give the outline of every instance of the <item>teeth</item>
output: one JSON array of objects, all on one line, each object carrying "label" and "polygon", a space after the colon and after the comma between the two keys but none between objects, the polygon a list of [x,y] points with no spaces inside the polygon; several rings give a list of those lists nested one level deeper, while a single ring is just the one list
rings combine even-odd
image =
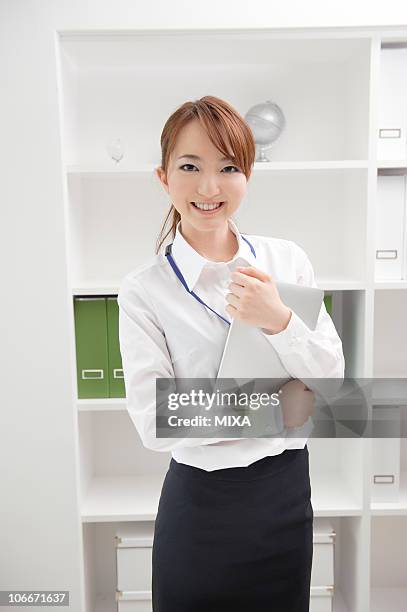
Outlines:
[{"label": "teeth", "polygon": [[221,203],[215,203],[211,204],[198,202],[194,202],[195,205],[199,208],[203,210],[213,210],[219,207]]}]

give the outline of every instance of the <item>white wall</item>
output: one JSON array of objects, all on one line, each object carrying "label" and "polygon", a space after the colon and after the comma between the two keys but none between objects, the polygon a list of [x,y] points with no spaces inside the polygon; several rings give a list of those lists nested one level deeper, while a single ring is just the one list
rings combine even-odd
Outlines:
[{"label": "white wall", "polygon": [[0,59],[1,75],[0,120],[1,287],[1,363],[2,397],[0,413],[0,589],[66,589],[71,591],[71,609],[78,611],[83,607],[80,599],[82,570],[79,566],[81,539],[75,468],[73,462],[77,423],[75,409],[71,399],[76,383],[70,369],[69,341],[72,333],[71,300],[67,287],[64,233],[64,213],[62,195],[59,122],[57,100],[54,35],[56,30],[88,28],[101,29],[240,27],[298,27],[407,24],[407,17],[401,3],[386,2],[386,8],[372,3],[338,2],[336,7],[330,3],[250,1],[221,2],[210,0],[195,3],[158,0],[151,3],[132,1],[32,1],[2,0],[0,4]]}]

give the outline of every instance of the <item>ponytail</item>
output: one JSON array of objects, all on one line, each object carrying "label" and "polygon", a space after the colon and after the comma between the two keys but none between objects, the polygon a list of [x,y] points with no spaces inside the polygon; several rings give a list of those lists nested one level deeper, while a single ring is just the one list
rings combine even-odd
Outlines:
[{"label": "ponytail", "polygon": [[[181,216],[178,210],[171,203],[171,207],[165,219],[160,231],[156,244],[156,254],[158,254],[163,243],[167,237],[170,233],[173,240],[175,237],[177,224],[181,220]],[[164,233],[168,220],[170,220],[171,226],[164,236]]]}]

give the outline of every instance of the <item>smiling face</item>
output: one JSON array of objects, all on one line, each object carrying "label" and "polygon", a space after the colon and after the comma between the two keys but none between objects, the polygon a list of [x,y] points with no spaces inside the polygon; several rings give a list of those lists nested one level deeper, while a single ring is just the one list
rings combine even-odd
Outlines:
[{"label": "smiling face", "polygon": [[[237,167],[231,159],[224,159],[223,155],[214,145],[198,120],[192,120],[180,130],[175,147],[170,156],[168,171],[166,176],[161,168],[155,170],[164,188],[171,198],[171,202],[181,215],[181,223],[183,232],[193,232],[212,231],[225,227],[228,218],[232,216],[239,206],[246,192],[247,180],[243,170]],[[193,204],[222,204],[214,210],[201,210]]]}]

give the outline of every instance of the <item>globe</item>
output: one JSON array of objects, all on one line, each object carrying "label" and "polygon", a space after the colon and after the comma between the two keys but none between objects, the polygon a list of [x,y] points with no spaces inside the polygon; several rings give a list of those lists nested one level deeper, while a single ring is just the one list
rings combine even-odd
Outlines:
[{"label": "globe", "polygon": [[268,99],[265,103],[261,103],[254,106],[249,109],[244,118],[251,128],[255,141],[256,145],[259,149],[255,161],[264,162],[270,161],[265,154],[265,150],[271,146],[280,136],[286,124],[285,117],[280,107]]}]

